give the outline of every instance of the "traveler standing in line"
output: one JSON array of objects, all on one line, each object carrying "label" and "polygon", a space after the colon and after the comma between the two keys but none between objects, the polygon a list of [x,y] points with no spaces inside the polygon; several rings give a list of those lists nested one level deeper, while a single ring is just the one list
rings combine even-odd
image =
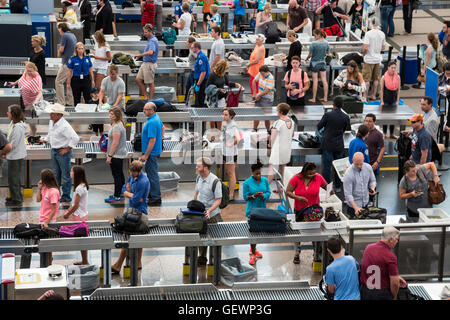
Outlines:
[{"label": "traveler standing in line", "polygon": [[[252,176],[246,179],[243,184],[243,197],[246,202],[246,211],[245,216],[248,218],[252,208],[266,208],[266,202],[270,197],[271,193],[269,183],[267,178],[262,176],[261,171],[263,165],[259,163],[251,165]],[[250,257],[249,264],[254,265],[257,259],[261,259],[262,255],[256,248],[256,244],[250,244]]]},{"label": "traveler standing in line", "polygon": [[108,0],[98,0],[98,3],[100,7],[98,11],[97,12],[95,22],[95,31],[99,31],[98,30],[102,31],[104,35],[110,34],[114,34],[114,36],[117,36],[117,34],[114,30],[113,23],[113,15],[112,8]]},{"label": "traveler standing in line", "polygon": [[[20,79],[15,82],[8,83],[12,86],[18,85],[21,90],[20,100],[21,106],[25,112],[25,116],[31,118],[33,113],[34,107],[33,105],[37,103],[42,100],[43,95],[42,88],[42,80],[38,72],[38,70],[35,64],[31,62],[26,62],[25,67],[26,65],[25,71],[22,75]],[[30,124],[30,134],[34,137],[36,134],[37,128],[35,124]]]},{"label": "traveler standing in line", "polygon": [[109,63],[111,60],[111,51],[109,45],[106,41],[104,35],[101,31],[97,31],[94,33],[95,45],[94,50],[94,54],[92,57],[94,60],[93,64],[93,68],[95,83],[95,88],[100,89],[102,81],[106,76],[107,74]]},{"label": "traveler standing in line", "polygon": [[[431,161],[432,151],[432,137],[426,129],[423,123],[423,116],[420,114],[416,114],[408,120],[412,121],[410,122],[413,129],[411,140],[411,155],[410,160],[413,160],[417,164],[424,164]],[[409,132],[406,133],[409,135]]]},{"label": "traveler standing in line", "polygon": [[386,36],[387,37],[394,37],[395,30],[394,17],[396,5],[396,0],[381,0],[381,5],[380,9],[381,17],[382,30]]},{"label": "traveler standing in line", "polygon": [[[396,61],[389,61],[386,73],[382,77],[380,83],[380,106],[381,108],[385,107],[398,108],[399,104],[401,84],[400,82],[400,78],[396,71]],[[396,140],[398,137],[394,135],[395,126],[389,124],[390,138]],[[386,137],[388,126],[383,124],[383,132]]]},{"label": "traveler standing in line", "polygon": [[156,25],[155,24],[154,22],[155,18],[155,13],[156,9],[155,5],[154,0],[141,0],[140,2],[141,16],[141,24],[143,28],[146,24]]},{"label": "traveler standing in line", "polygon": [[77,16],[72,6],[72,3],[69,1],[62,1],[61,6],[62,4],[62,8],[64,15],[62,19],[57,19],[60,21],[71,23],[76,23],[77,21]]},{"label": "traveler standing in line", "polygon": [[289,115],[290,107],[287,103],[280,103],[277,107],[277,114],[279,119],[274,122],[272,126],[270,137],[271,154],[269,159],[268,176],[269,183],[271,183],[273,179],[273,167],[276,166],[276,167],[280,166],[279,171],[284,178],[284,169],[291,159],[291,149],[292,138],[294,134],[294,123]]},{"label": "traveler standing in line", "polygon": [[71,202],[71,190],[72,181],[70,175],[71,166],[70,161],[72,157],[72,149],[75,148],[80,139],[79,137],[72,127],[63,116],[69,114],[68,112],[64,111],[65,107],[59,104],[49,105],[45,110],[46,113],[50,113],[48,136],[43,140],[50,144],[53,170],[55,174],[57,183],[62,186],[62,195],[60,201],[63,202]]},{"label": "traveler standing in line", "polygon": [[89,0],[80,0],[78,4],[78,5],[80,12],[80,21],[84,21],[83,26],[83,39],[89,39],[91,34],[90,30],[91,30],[92,9],[92,8],[91,4]]},{"label": "traveler standing in line", "polygon": [[154,0],[155,6],[155,25],[152,26],[155,26],[156,24],[156,29],[158,33],[162,34],[162,30],[163,12],[163,1],[161,0]]},{"label": "traveler standing in line", "polygon": [[244,23],[245,15],[245,10],[248,6],[246,0],[234,0],[230,7],[230,9],[235,9],[234,12],[233,28],[233,32],[235,32],[238,27]]},{"label": "traveler standing in line", "polygon": [[[70,175],[73,181],[73,185],[74,197],[72,204],[63,216],[64,219],[68,219],[72,214],[72,221],[79,222],[86,221],[88,216],[88,193],[89,187],[86,176],[85,170],[83,166],[74,166],[71,170]],[[77,262],[72,263],[75,265],[88,265],[88,250],[81,250],[82,260]]]},{"label": "traveler standing in line", "polygon": [[[346,130],[350,130],[350,118],[341,109],[343,105],[343,100],[340,96],[333,99],[333,110],[330,112],[326,112],[316,127],[319,131],[324,127],[323,137],[321,145],[321,149],[323,150],[322,157],[323,162],[322,171],[323,176],[328,183],[331,181],[331,177],[332,161],[334,160],[343,158],[344,146],[343,134]],[[336,192],[341,191],[341,182],[336,173],[335,172],[334,185]]]},{"label": "traveler standing in line", "polygon": [[361,288],[360,292],[361,296],[361,300],[396,300],[398,292],[400,287],[406,287],[406,282],[403,278],[399,276],[397,256],[392,251],[399,241],[400,231],[392,226],[386,226],[383,230],[381,240],[375,243],[370,244],[365,248],[361,262],[361,268],[360,283]]},{"label": "traveler standing in line", "polygon": [[222,134],[223,138],[223,162],[228,178],[229,195],[230,201],[235,201],[234,196],[236,181],[236,167],[238,156],[238,150],[237,145],[240,140],[240,135],[238,127],[234,119],[236,114],[234,110],[230,108],[225,108],[222,113],[224,122],[223,130]]},{"label": "traveler standing in line", "polygon": [[351,31],[354,32],[358,29],[362,31],[362,35],[364,35],[364,33],[362,30],[362,23],[364,7],[363,6],[363,0],[355,0],[354,4],[351,7],[348,13],[349,16],[352,16],[351,25]]},{"label": "traveler standing in line", "polygon": [[192,50],[196,57],[194,68],[194,85],[193,85],[195,93],[195,102],[194,107],[201,108],[206,108],[205,99],[205,95],[206,85],[210,70],[209,66],[209,62],[207,57],[201,50],[201,46],[200,42],[194,42]]},{"label": "traveler standing in line", "polygon": [[106,163],[110,165],[111,171],[114,181],[114,194],[104,200],[106,201],[104,202],[111,203],[121,202],[121,191],[125,181],[125,177],[123,171],[123,164],[127,154],[126,147],[126,131],[121,109],[118,107],[114,107],[109,110],[109,117],[112,122],[111,128],[108,133],[107,156]]},{"label": "traveler standing in line", "polygon": [[430,204],[428,196],[429,181],[433,181],[437,185],[440,181],[437,169],[433,161],[431,162],[420,165],[416,165],[413,160],[407,160],[404,165],[404,175],[399,184],[399,189],[400,199],[405,200],[407,209],[407,221],[418,222],[419,216],[418,208],[431,208],[434,207]]},{"label": "traveler standing in line", "polygon": [[412,24],[413,12],[412,7],[410,2],[414,2],[413,1],[407,0],[402,0],[402,6],[404,25],[404,34],[411,34],[412,28]]},{"label": "traveler standing in line", "polygon": [[[19,105],[9,105],[7,115],[11,121],[7,133],[7,140],[11,147],[11,151],[6,153],[6,157],[8,164],[8,185],[11,196],[6,198],[5,206],[21,206],[23,201],[21,186],[21,179],[23,171],[24,159],[27,155],[26,149],[25,138],[26,130],[27,126],[24,122],[24,115]],[[3,147],[2,152],[2,156],[9,148]],[[0,136],[0,141],[4,137],[2,133]],[[0,142],[0,145],[5,145],[5,142]]]},{"label": "traveler standing in line", "polygon": [[221,21],[221,17],[219,13],[218,12],[218,7],[216,4],[212,4],[211,7],[211,16],[212,17],[208,18],[207,31],[207,33],[211,33],[212,29],[213,28],[218,27],[220,33]]},{"label": "traveler standing in line", "polygon": [[45,66],[45,58],[46,54],[42,47],[46,45],[46,41],[45,37],[38,35],[33,35],[31,41],[32,45],[32,49],[30,53],[30,59],[29,61],[34,63],[36,66],[41,77],[43,85],[47,84],[46,83]]},{"label": "traveler standing in line", "polygon": [[[327,184],[323,176],[316,172],[316,166],[314,162],[306,162],[303,167],[301,172],[290,179],[286,191],[287,197],[294,199],[294,210],[297,217],[300,213],[300,210],[309,206],[320,204],[320,188],[326,190]],[[293,263],[296,264],[300,264],[301,243],[295,243],[295,253]],[[317,243],[314,242],[315,252],[317,251]],[[331,194],[335,194],[333,190]]]},{"label": "traveler standing in line", "polygon": [[211,36],[212,36],[214,40],[212,45],[210,54],[209,59],[210,72],[212,72],[219,61],[225,59],[225,45],[223,40],[221,37],[221,32],[219,27],[215,26],[213,26],[211,32]]},{"label": "traveler standing in line", "polygon": [[370,160],[369,164],[371,165],[375,175],[375,177],[378,177],[380,165],[384,155],[386,148],[384,144],[384,140],[383,135],[375,126],[376,122],[376,116],[370,113],[366,115],[364,123],[369,127],[369,133],[365,140],[369,150],[369,160]]},{"label": "traveler standing in line", "polygon": [[[54,173],[51,169],[43,169],[40,174],[40,179],[38,182],[37,187],[36,202],[40,203],[39,223],[44,227],[48,227],[48,224],[55,221],[59,211],[60,201],[60,191],[58,183]],[[47,261],[47,265],[51,265],[53,260],[51,251],[48,255],[49,260]]]},{"label": "traveler standing in line", "polygon": [[433,107],[433,100],[431,97],[425,96],[420,100],[421,106],[421,110],[424,112],[423,119],[424,126],[436,144],[438,143],[438,138],[437,140],[439,130],[440,120],[436,113],[436,112]]},{"label": "traveler standing in line", "polygon": [[[202,10],[203,14],[203,33],[207,33],[207,25],[208,21],[211,17],[211,5],[215,2],[212,0],[203,0]],[[196,0],[196,5],[199,6],[199,1],[201,0]]]},{"label": "traveler standing in line", "polygon": [[333,257],[333,261],[326,269],[326,282],[329,292],[334,295],[334,300],[361,300],[360,294],[358,274],[358,269],[359,265],[353,256],[345,255],[345,249],[342,245],[340,239],[336,237],[330,237],[327,242],[327,252]]},{"label": "traveler standing in line", "polygon": [[[220,212],[220,208],[219,208],[222,198],[222,190],[219,179],[211,171],[212,162],[210,158],[204,157],[196,159],[196,172],[197,176],[194,196],[194,200],[198,200],[204,204],[206,209],[205,214],[208,224],[223,222]],[[199,254],[197,262],[199,266],[205,266],[207,261],[206,255],[207,251],[207,247],[199,247]],[[215,180],[216,182],[215,188],[213,188]]]},{"label": "traveler standing in line", "polygon": [[172,24],[174,27],[178,29],[178,35],[182,35],[189,36],[191,32],[192,15],[189,12],[190,8],[189,3],[185,2],[182,6],[183,13],[177,21]]},{"label": "traveler standing in line", "polygon": [[345,199],[347,210],[347,214],[353,217],[359,215],[361,211],[368,206],[370,200],[370,196],[375,196],[376,181],[374,173],[371,166],[367,163],[364,162],[364,155],[360,152],[356,152],[353,157],[353,165],[346,170],[343,181]]},{"label": "traveler standing in line", "polygon": [[186,42],[186,46],[188,47],[189,51],[188,60],[189,64],[189,68],[190,68],[188,77],[186,78],[185,93],[185,99],[189,99],[189,91],[192,86],[193,86],[194,82],[194,69],[195,65],[196,55],[193,51],[193,45],[195,41],[196,41],[194,37],[190,36],[189,36]]},{"label": "traveler standing in line", "polygon": [[330,51],[329,43],[325,40],[326,34],[322,29],[316,29],[313,31],[314,39],[309,48],[309,53],[306,59],[307,62],[311,58],[310,69],[312,73],[313,85],[313,94],[312,98],[307,101],[311,102],[316,103],[316,99],[318,84],[318,73],[320,73],[320,77],[323,85],[324,97],[319,101],[328,102],[328,81],[326,75],[326,69],[327,67],[325,59],[326,54]]},{"label": "traveler standing in line", "polygon": [[[435,70],[437,66],[437,52],[439,49],[439,41],[437,37],[434,33],[430,32],[427,36],[427,39],[429,43],[425,51],[420,50],[419,55],[421,59],[422,68],[420,73],[425,81],[427,66],[431,69]],[[421,82],[420,89],[425,89],[425,82]]]},{"label": "traveler standing in line", "polygon": [[[143,58],[143,62],[140,68],[136,77],[136,83],[138,84],[140,93],[142,95],[148,100],[154,99],[155,84],[154,83],[155,73],[157,68],[158,52],[159,48],[158,39],[154,35],[153,25],[148,24],[143,27],[144,36],[148,39],[144,53],[136,55],[134,59]],[[147,92],[146,85],[148,86],[148,94]]]},{"label": "traveler standing in line", "polygon": [[303,1],[303,5],[307,10],[308,18],[309,18],[312,24],[312,29],[320,29],[320,15],[316,13],[316,11],[321,5],[321,1],[319,0],[305,0]]},{"label": "traveler standing in line", "polygon": [[300,5],[299,1],[295,0],[289,0],[288,13],[286,22],[287,30],[292,30],[297,33],[301,33],[303,32],[303,28],[308,22],[308,17],[305,8]]},{"label": "traveler standing in line", "polygon": [[321,13],[323,16],[323,28],[327,35],[332,36],[343,34],[344,30],[340,28],[343,27],[342,19],[347,22],[349,18],[344,10],[337,5],[337,0],[324,1],[323,5],[316,10],[316,13],[320,15]]},{"label": "traveler standing in line", "polygon": [[[146,217],[148,214],[147,200],[151,186],[148,177],[143,170],[143,163],[135,159],[130,166],[130,174],[126,182],[123,186],[122,191],[124,197],[129,198],[128,207],[136,209],[143,213]],[[121,249],[119,258],[117,260],[111,267],[112,274],[119,274],[123,263],[127,256],[127,249]],[[142,258],[143,248],[138,248],[138,270],[142,270]]]},{"label": "traveler standing in line", "polygon": [[160,118],[156,113],[156,106],[153,102],[149,102],[144,105],[143,112],[148,119],[146,123],[144,124],[142,132],[142,155],[140,158],[141,162],[145,163],[145,169],[151,186],[149,196],[151,199],[149,202],[149,206],[161,206],[161,197],[160,184],[158,172],[158,159],[162,151],[162,147],[164,132],[164,126]]},{"label": "traveler standing in line", "polygon": [[108,76],[103,79],[101,83],[98,103],[99,107],[104,103],[107,103],[111,105],[111,107],[118,107],[124,110],[125,106],[125,83],[118,75],[118,69],[117,65],[111,64],[108,69]]},{"label": "traveler standing in line", "polygon": [[92,62],[89,56],[86,55],[84,44],[79,41],[76,45],[76,50],[74,56],[70,58],[67,65],[68,69],[67,84],[67,88],[68,90],[72,89],[74,100],[75,107],[81,102],[81,94],[83,94],[85,104],[90,101],[91,88],[95,87],[95,80],[92,66],[93,66]]},{"label": "traveler standing in line", "polygon": [[301,61],[300,56],[294,56],[291,60],[292,69],[287,72],[284,77],[285,87],[287,91],[287,95],[286,102],[291,108],[295,106],[305,106],[305,93],[309,90],[310,82],[306,72],[300,69]]},{"label": "traveler standing in line", "polygon": [[255,35],[263,34],[264,36],[265,30],[265,25],[270,22],[272,22],[272,15],[271,17],[272,6],[270,2],[267,2],[264,6],[262,11],[257,13],[256,18],[255,31]]},{"label": "traveler standing in line", "polygon": [[[371,30],[366,33],[364,37],[363,53],[364,59],[363,57],[364,62],[362,72],[364,80],[366,83],[366,90],[364,94],[363,101],[370,99],[375,101],[380,77],[380,64],[382,60],[381,52],[385,49],[385,35],[379,28],[379,21],[375,18],[371,18],[369,21],[369,25]],[[372,94],[369,93],[370,89],[370,83],[372,80]]]},{"label": "traveler standing in line", "polygon": [[58,55],[61,56],[62,63],[59,69],[55,80],[56,98],[56,102],[62,105],[74,106],[74,98],[70,86],[67,90],[67,93],[65,94],[65,84],[67,80],[68,73],[68,69],[67,64],[70,57],[74,54],[77,41],[75,36],[70,30],[66,23],[60,23],[57,28],[61,36],[61,43],[59,48]]},{"label": "traveler standing in line", "polygon": [[367,125],[363,124],[359,126],[355,139],[353,139],[350,143],[348,152],[348,156],[350,164],[352,164],[353,160],[353,155],[357,152],[361,152],[364,156],[364,162],[370,164],[369,151],[368,147],[365,142],[365,140],[367,137],[369,133],[369,128]]},{"label": "traveler standing in line", "polygon": [[[257,34],[256,36],[255,47],[251,53],[249,62],[246,66],[245,70],[250,75],[249,81],[251,92],[253,98],[257,93],[258,95],[259,85],[256,81],[255,85],[253,85],[253,81],[258,74],[260,67],[264,65],[264,61],[266,52],[264,45],[265,37],[263,34]],[[257,121],[253,121],[253,130],[257,131],[259,124],[259,120],[255,120]],[[265,127],[268,132],[270,128],[270,121],[265,120]]]},{"label": "traveler standing in line", "polygon": [[[267,65],[263,65],[259,68],[259,72],[253,80],[252,82],[253,92],[252,96],[255,102],[255,107],[272,107],[274,102],[275,82],[274,76],[270,73],[270,69]],[[269,134],[270,128],[270,121],[265,119],[265,128]],[[259,121],[253,121],[253,131],[257,132]]]},{"label": "traveler standing in line", "polygon": [[284,60],[287,60],[286,71],[288,71],[292,69],[291,61],[292,57],[296,56],[301,58],[302,49],[302,45],[298,39],[298,35],[295,31],[291,30],[290,30],[286,32],[286,37],[289,42],[291,42],[288,54]]}]

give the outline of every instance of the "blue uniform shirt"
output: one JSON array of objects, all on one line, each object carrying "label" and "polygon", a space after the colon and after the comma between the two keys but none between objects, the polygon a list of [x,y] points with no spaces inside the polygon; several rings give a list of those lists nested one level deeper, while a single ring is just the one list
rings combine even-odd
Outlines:
[{"label": "blue uniform shirt", "polygon": [[203,81],[206,81],[209,75],[209,71],[210,67],[209,66],[209,62],[207,57],[201,50],[197,55],[195,62],[194,69],[194,79],[197,80],[201,77],[200,76],[201,72],[206,71],[206,73],[205,77]]},{"label": "blue uniform shirt", "polygon": [[334,300],[360,300],[360,295],[358,273],[357,271],[358,263],[352,256],[343,256],[333,261],[326,269],[326,285],[335,285],[335,289]]},{"label": "blue uniform shirt", "polygon": [[[178,17],[182,17],[181,16],[183,13],[182,6],[182,2],[179,3],[179,4],[175,6],[174,13],[174,15],[178,15]],[[189,10],[189,13],[192,13],[191,7]]]},{"label": "blue uniform shirt", "polygon": [[356,152],[360,152],[363,153],[364,157],[364,162],[370,164],[369,151],[367,146],[365,142],[362,138],[357,137],[350,142],[348,154],[349,160],[351,165],[353,162],[353,157]]},{"label": "blue uniform shirt", "polygon": [[129,207],[134,208],[142,212],[147,215],[148,214],[147,205],[147,201],[150,189],[150,183],[147,176],[145,172],[141,172],[141,173],[135,180],[130,174],[125,184],[122,189],[122,193],[126,191],[126,185],[130,182],[130,189],[134,196],[129,200]]},{"label": "blue uniform shirt", "polygon": [[67,67],[73,70],[73,76],[78,77],[81,75],[86,76],[90,75],[89,74],[89,70],[92,66],[92,64],[91,60],[89,56],[85,56],[82,58],[78,57],[80,56],[77,56],[69,58],[67,65]]},{"label": "blue uniform shirt", "polygon": [[141,141],[142,147],[142,153],[145,153],[148,147],[150,137],[151,138],[156,138],[156,140],[150,155],[155,156],[159,156],[162,151],[162,128],[163,124],[158,114],[155,114],[149,117],[143,128]]},{"label": "blue uniform shirt", "polygon": [[156,63],[157,61],[158,55],[158,51],[159,47],[157,38],[155,36],[151,36],[153,37],[149,38],[144,52],[146,52],[150,50],[153,50],[153,55],[149,56],[144,56],[143,58],[143,62],[149,62]]}]

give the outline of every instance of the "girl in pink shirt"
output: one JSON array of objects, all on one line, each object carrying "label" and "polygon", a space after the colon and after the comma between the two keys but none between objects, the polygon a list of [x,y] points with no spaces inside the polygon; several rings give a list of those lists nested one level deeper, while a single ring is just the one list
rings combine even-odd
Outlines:
[{"label": "girl in pink shirt", "polygon": [[[40,213],[39,216],[39,220],[43,227],[48,227],[49,222],[55,221],[58,213],[60,202],[60,192],[59,187],[57,183],[55,175],[51,169],[43,169],[41,172],[41,179],[38,184],[37,196],[36,201],[41,203]],[[49,253],[49,266],[52,262],[52,253]]]}]

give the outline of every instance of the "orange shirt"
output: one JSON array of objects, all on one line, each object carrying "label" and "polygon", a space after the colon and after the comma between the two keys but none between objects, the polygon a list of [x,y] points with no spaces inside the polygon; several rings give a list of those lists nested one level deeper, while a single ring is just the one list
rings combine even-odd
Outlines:
[{"label": "orange shirt", "polygon": [[[262,58],[257,62],[259,63],[250,66],[248,72],[250,76],[255,77],[259,73],[259,69],[263,64],[264,66],[265,52],[265,48],[263,45],[263,54]],[[249,62],[252,63],[256,58],[256,54],[257,50],[256,46],[255,49],[252,51]]]},{"label": "orange shirt", "polygon": [[203,0],[203,11],[201,12],[206,13],[210,13],[210,8],[213,3],[214,0]]}]

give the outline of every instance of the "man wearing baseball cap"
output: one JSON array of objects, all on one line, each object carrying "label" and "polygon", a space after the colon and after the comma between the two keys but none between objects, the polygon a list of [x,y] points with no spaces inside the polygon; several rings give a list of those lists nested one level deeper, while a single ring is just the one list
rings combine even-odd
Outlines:
[{"label": "man wearing baseball cap", "polygon": [[412,136],[411,147],[412,154],[410,159],[414,161],[417,164],[424,164],[431,161],[431,156],[432,140],[431,136],[424,126],[423,121],[423,116],[420,114],[414,114],[410,119],[413,130]]},{"label": "man wearing baseball cap", "polygon": [[57,103],[49,106],[45,109],[45,113],[50,113],[49,129],[48,136],[43,140],[50,144],[51,150],[52,166],[59,186],[62,186],[62,194],[60,202],[71,202],[71,191],[72,181],[70,175],[71,167],[72,149],[76,146],[80,139],[79,137],[72,127],[63,117],[63,115],[69,115],[69,113],[65,111],[65,107],[62,105]]}]

